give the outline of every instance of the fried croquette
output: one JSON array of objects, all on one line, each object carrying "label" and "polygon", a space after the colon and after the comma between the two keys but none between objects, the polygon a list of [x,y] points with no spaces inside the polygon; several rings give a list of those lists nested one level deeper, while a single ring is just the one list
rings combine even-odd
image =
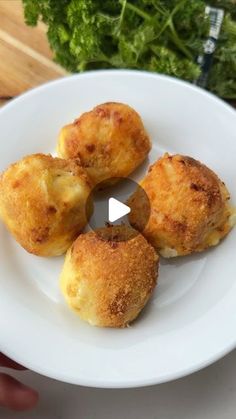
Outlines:
[{"label": "fried croquette", "polygon": [[[60,157],[67,159],[79,158],[83,167],[85,168],[95,185],[107,180],[108,185],[110,178],[126,177],[140,165],[146,157],[151,148],[151,142],[140,117],[136,111],[127,105],[120,103],[111,102],[97,106],[89,112],[84,113],[72,123],[63,127],[60,132],[57,150]],[[112,183],[115,183],[113,178]]]},{"label": "fried croquette", "polygon": [[142,235],[130,227],[124,225],[106,227],[79,236],[67,253],[60,279],[61,290],[69,306],[84,320],[94,326],[119,328],[126,326],[136,318],[149,299],[155,287],[157,279],[159,258],[153,248]]},{"label": "fried croquette", "polygon": [[42,154],[33,154],[25,157],[16,163],[11,165],[0,177],[0,216],[14,237],[28,252],[41,256],[56,256],[64,253],[70,246],[87,222],[85,208],[92,186],[87,174],[76,160],[65,160]]},{"label": "fried croquette", "polygon": [[[170,155],[166,154],[150,167],[147,176],[141,181],[140,185],[145,191],[150,201],[151,211],[149,220],[142,233],[163,257],[174,257],[203,251],[209,247],[217,245],[222,238],[227,235],[232,227],[231,219],[232,211],[229,204],[230,195],[225,185],[212,170],[191,157],[179,155]],[[144,212],[142,200],[139,199],[139,194],[137,190],[128,201],[131,211],[129,218],[131,224],[139,231],[142,224],[142,217]]]}]

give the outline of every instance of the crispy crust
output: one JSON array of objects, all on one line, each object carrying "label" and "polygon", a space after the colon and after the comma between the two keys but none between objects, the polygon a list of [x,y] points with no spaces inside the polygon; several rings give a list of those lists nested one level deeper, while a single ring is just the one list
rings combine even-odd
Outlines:
[{"label": "crispy crust", "polygon": [[95,185],[111,177],[126,177],[136,168],[140,165],[147,155],[151,148],[151,142],[140,117],[137,112],[127,105],[120,103],[109,102],[95,107],[92,111],[83,114],[71,124],[64,126],[60,133],[58,141],[58,155],[64,158],[79,158],[83,166],[88,172]]},{"label": "crispy crust", "polygon": [[8,228],[15,238],[28,252],[42,256],[52,256],[64,253],[86,224],[85,204],[91,190],[92,185],[86,173],[76,160],[68,161],[41,154],[36,154],[25,157],[9,167],[0,177],[0,215]]},{"label": "crispy crust", "polygon": [[[147,175],[140,184],[150,198],[151,214],[150,219],[143,232],[145,236],[162,255],[168,257],[182,255],[202,251],[209,247],[218,243],[231,229],[229,219],[231,212],[228,202],[230,196],[226,187],[216,174],[207,167],[191,157],[178,155],[172,155],[166,154],[150,167]],[[130,198],[128,203],[131,207],[130,220],[131,224],[138,229],[141,224],[142,210],[142,201],[140,204],[137,193]]]},{"label": "crispy crust", "polygon": [[144,237],[126,226],[114,226],[101,229],[96,232],[91,232],[80,235],[68,251],[60,280],[62,292],[69,306],[77,312],[81,318],[96,326],[105,327],[125,327],[136,318],[150,297],[156,284],[159,258],[154,250]]}]

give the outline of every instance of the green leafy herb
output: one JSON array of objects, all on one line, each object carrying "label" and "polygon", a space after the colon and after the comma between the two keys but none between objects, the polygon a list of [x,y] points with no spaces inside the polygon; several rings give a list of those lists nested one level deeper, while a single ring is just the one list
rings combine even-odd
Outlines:
[{"label": "green leafy herb", "polygon": [[[202,53],[204,42],[209,32],[209,20],[205,15],[206,2],[201,0],[54,0],[23,0],[26,23],[33,26],[41,19],[48,27],[48,38],[53,51],[55,60],[68,70],[74,72],[100,68],[128,68],[141,69],[170,75],[190,81],[197,80],[201,70],[196,62],[197,57]],[[219,96],[230,99],[236,99],[236,0],[216,0],[207,2],[213,6],[225,8],[226,13],[221,34],[214,57],[214,62],[210,74],[208,88]]]}]

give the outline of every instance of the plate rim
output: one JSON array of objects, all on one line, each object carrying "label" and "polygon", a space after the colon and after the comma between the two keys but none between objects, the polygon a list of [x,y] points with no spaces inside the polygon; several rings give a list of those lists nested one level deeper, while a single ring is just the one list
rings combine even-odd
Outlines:
[{"label": "plate rim", "polygon": [[151,78],[156,78],[164,80],[168,80],[174,84],[178,84],[185,85],[188,89],[193,90],[204,96],[206,96],[216,103],[223,105],[230,112],[234,115],[236,115],[236,111],[233,106],[228,103],[213,93],[198,86],[188,81],[183,80],[178,78],[163,74],[139,70],[119,69],[105,69],[100,70],[95,70],[87,71],[80,73],[73,73],[70,75],[63,76],[58,78],[29,89],[11,100],[0,108],[0,114],[1,114],[13,107],[23,100],[28,96],[32,96],[38,92],[46,89],[51,86],[67,82],[65,81],[71,79],[84,78],[88,78],[96,76],[113,75],[134,75],[143,76]]},{"label": "plate rim", "polygon": [[143,379],[127,380],[119,382],[113,381],[103,381],[99,379],[88,380],[78,377],[78,380],[74,379],[69,379],[62,374],[59,374],[52,372],[47,373],[46,369],[41,369],[34,365],[29,362],[25,362],[25,360],[20,357],[15,357],[13,352],[11,356],[11,351],[4,352],[4,351],[0,345],[0,352],[10,358],[17,363],[24,365],[27,369],[32,371],[42,376],[68,384],[76,385],[85,387],[90,388],[113,389],[125,389],[146,387],[153,386],[170,382],[183,378],[202,370],[213,364],[232,352],[236,349],[236,338],[234,342],[228,347],[221,350],[208,359],[195,364],[192,368],[187,367],[180,372],[172,373],[168,373],[164,375],[159,378]]},{"label": "plate rim", "polygon": [[[159,384],[178,379],[200,370],[212,364],[236,348],[236,335],[234,341],[229,343],[226,347],[221,348],[212,355],[203,361],[194,364],[191,368],[187,367],[179,372],[173,373],[169,372],[162,376],[156,378],[127,380],[119,382],[98,379],[91,381],[91,379],[87,380],[79,377],[77,380],[70,380],[62,374],[50,371],[47,375],[47,368],[40,368],[27,361],[20,356],[15,357],[14,351],[6,349],[4,344],[0,343],[0,350],[17,362],[23,362],[26,366],[39,374],[68,383],[80,385],[87,387],[104,388],[134,388]],[[137,70],[128,70],[124,69],[120,70],[114,69],[109,70],[97,70],[76,74],[68,75],[48,82],[28,90],[4,105],[0,110],[0,116],[4,116],[4,112],[8,112],[27,98],[31,98],[39,92],[46,90],[52,86],[67,83],[67,80],[73,80],[86,78],[103,77],[109,75],[139,76],[162,80],[168,80],[172,83],[185,86],[189,89],[197,92],[201,95],[206,97],[217,104],[224,107],[233,117],[236,117],[236,112],[234,108],[223,100],[212,93],[188,82],[166,75]]]}]

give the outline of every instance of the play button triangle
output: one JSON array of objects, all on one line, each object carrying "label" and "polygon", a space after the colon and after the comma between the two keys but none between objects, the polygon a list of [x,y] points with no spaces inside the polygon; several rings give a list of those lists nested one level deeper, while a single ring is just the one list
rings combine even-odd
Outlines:
[{"label": "play button triangle", "polygon": [[121,218],[130,213],[131,210],[130,207],[129,207],[118,200],[114,198],[109,198],[108,209],[108,214],[109,222],[114,222]]}]

